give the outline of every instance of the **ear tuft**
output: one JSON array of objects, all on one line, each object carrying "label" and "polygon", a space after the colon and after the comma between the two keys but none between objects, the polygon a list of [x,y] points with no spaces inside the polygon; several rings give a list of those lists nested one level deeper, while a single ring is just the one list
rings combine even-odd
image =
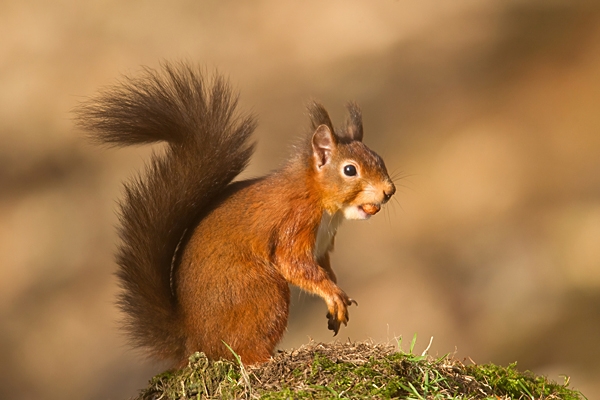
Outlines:
[{"label": "ear tuft", "polygon": [[323,124],[317,127],[313,135],[312,140],[313,155],[317,169],[320,169],[331,161],[332,154],[335,150],[337,145],[336,139],[331,129],[327,125]]},{"label": "ear tuft", "polygon": [[362,141],[363,137],[362,113],[357,103],[353,102],[350,102],[347,104],[348,116],[346,124],[345,136],[353,140]]},{"label": "ear tuft", "polygon": [[324,106],[317,102],[313,100],[308,106],[309,115],[311,119],[312,128],[315,132],[320,125],[326,125],[333,133],[334,131],[333,125],[327,111],[325,110]]}]

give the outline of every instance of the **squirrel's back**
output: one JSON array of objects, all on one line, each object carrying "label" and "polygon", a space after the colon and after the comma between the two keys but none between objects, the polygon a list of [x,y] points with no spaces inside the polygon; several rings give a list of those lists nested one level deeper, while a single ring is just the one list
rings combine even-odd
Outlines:
[{"label": "squirrel's back", "polygon": [[223,78],[217,76],[207,83],[200,71],[183,64],[174,65],[166,64],[162,72],[147,69],[141,78],[127,79],[119,85],[101,92],[99,96],[82,105],[77,111],[78,124],[92,133],[92,139],[115,146],[150,143],[165,141],[167,146],[164,154],[154,154],[144,173],[125,184],[125,197],[120,204],[120,232],[121,242],[117,258],[119,266],[118,275],[122,288],[119,303],[126,316],[125,326],[134,345],[147,348],[154,357],[179,361],[185,358],[185,338],[181,328],[173,284],[174,269],[177,264],[181,246],[185,244],[186,235],[195,225],[207,207],[246,166],[253,151],[253,146],[248,140],[255,127],[254,118],[247,116],[239,116],[236,112],[237,99]]}]

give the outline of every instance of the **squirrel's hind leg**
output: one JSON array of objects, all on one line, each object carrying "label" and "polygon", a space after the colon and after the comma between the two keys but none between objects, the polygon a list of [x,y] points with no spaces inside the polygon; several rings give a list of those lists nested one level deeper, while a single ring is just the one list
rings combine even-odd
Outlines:
[{"label": "squirrel's hind leg", "polygon": [[[188,355],[196,351],[204,352],[209,359],[217,360],[221,358],[233,360],[234,356],[225,344],[241,357],[242,363],[249,365],[263,362],[269,360],[286,329],[289,311],[290,295],[289,286],[283,277],[256,265],[242,265],[237,263],[229,268],[218,268],[223,273],[217,277],[213,276],[209,285],[193,288],[191,293],[181,293],[181,303],[186,333],[186,348]],[[200,282],[192,278],[190,281]]]}]

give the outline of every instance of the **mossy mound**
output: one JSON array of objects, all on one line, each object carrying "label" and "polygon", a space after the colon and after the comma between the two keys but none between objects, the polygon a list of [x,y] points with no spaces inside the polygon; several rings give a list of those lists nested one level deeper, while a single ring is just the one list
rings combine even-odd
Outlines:
[{"label": "mossy mound", "polygon": [[240,362],[220,361],[209,361],[201,352],[191,356],[189,365],[185,369],[166,372],[153,378],[148,388],[141,392],[137,400],[211,399],[321,399],[341,398],[350,399],[532,399],[551,399],[582,400],[586,398],[581,393],[528,372],[519,372],[514,363],[504,368],[492,364],[478,365],[466,365],[447,356],[436,359],[402,352],[389,345],[362,342],[356,343],[308,344],[296,350],[280,352],[270,362],[254,367],[243,366]]}]

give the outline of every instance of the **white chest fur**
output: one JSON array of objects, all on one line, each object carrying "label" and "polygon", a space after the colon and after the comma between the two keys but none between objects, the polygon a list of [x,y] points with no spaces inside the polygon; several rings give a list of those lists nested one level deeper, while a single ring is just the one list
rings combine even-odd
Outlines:
[{"label": "white chest fur", "polygon": [[319,258],[331,249],[336,232],[344,218],[343,214],[340,212],[335,213],[333,216],[324,211],[318,230],[314,250],[314,254],[316,258]]}]

